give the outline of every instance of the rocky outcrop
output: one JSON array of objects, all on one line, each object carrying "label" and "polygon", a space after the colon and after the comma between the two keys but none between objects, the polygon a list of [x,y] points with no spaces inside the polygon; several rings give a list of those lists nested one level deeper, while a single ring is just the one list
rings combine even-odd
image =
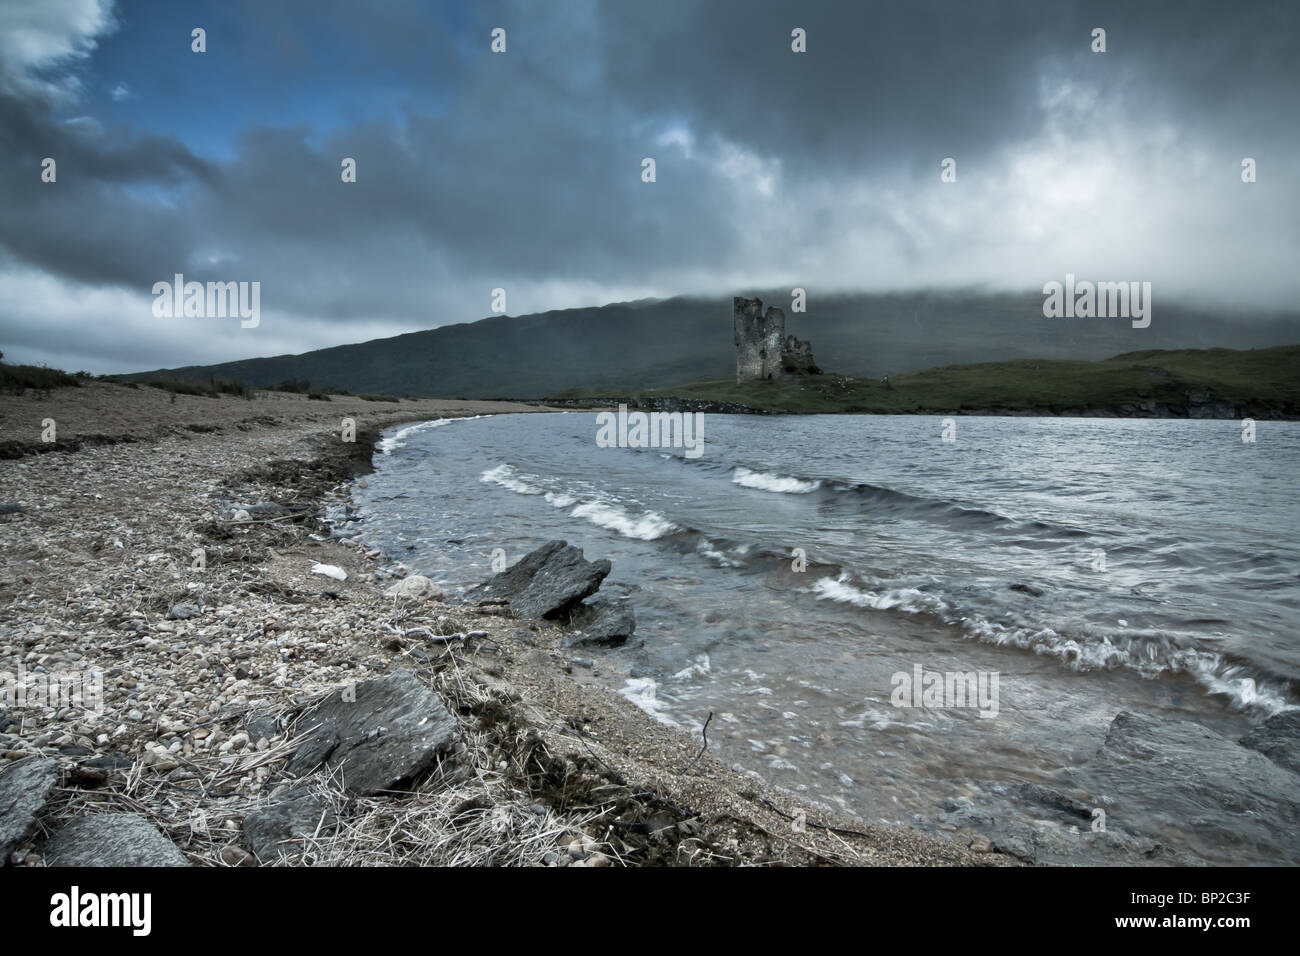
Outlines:
[{"label": "rocky outcrop", "polygon": [[[1077,780],[1093,794],[1105,794],[1115,820],[1123,818],[1122,807],[1147,802],[1158,793],[1166,818],[1194,828],[1218,846],[1253,844],[1293,858],[1300,852],[1300,798],[1294,774],[1271,761],[1268,757],[1197,723],[1122,711],[1112,722],[1105,741],[1093,759],[1077,770]],[[1130,821],[1145,829],[1157,830],[1159,821]]]},{"label": "rocky outcrop", "polygon": [[37,815],[44,806],[58,779],[59,765],[57,760],[40,756],[30,756],[17,761],[0,770],[0,866],[4,865],[10,854],[25,838],[34,826]]},{"label": "rocky outcrop", "polygon": [[585,560],[580,549],[562,540],[553,540],[531,552],[511,567],[499,573],[470,592],[471,597],[479,601],[494,600],[506,602],[514,613],[522,617],[554,617],[565,613],[596,591],[612,568],[608,560],[592,562]]},{"label": "rocky outcrop", "polygon": [[455,743],[456,720],[438,695],[426,688],[408,670],[397,670],[384,678],[362,682],[328,696],[306,720],[316,728],[285,765],[285,771],[301,777],[323,765],[330,771],[340,770],[344,789],[357,796],[404,789],[433,767],[439,757],[449,752]]},{"label": "rocky outcrop", "polygon": [[47,866],[82,867],[182,867],[190,865],[189,861],[174,844],[145,817],[131,813],[105,813],[76,818],[55,830],[39,849]]},{"label": "rocky outcrop", "polygon": [[1287,711],[1273,716],[1244,736],[1240,741],[1241,745],[1262,753],[1279,766],[1300,774],[1300,711]]}]

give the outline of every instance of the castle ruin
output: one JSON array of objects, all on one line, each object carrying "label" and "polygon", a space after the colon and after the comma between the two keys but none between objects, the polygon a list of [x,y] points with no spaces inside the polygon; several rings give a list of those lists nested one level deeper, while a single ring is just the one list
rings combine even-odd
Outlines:
[{"label": "castle ruin", "polygon": [[785,312],[777,307],[770,307],[764,313],[761,299],[736,296],[733,300],[733,315],[734,335],[737,352],[737,383],[758,380],[775,380],[784,375],[807,374],[821,374],[813,358],[810,342],[785,335]]}]

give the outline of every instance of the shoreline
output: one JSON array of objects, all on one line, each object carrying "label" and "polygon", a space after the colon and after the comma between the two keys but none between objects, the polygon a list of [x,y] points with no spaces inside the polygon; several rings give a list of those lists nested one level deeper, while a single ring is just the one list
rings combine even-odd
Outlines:
[{"label": "shoreline", "polygon": [[556,398],[519,400],[524,404],[547,407],[551,410],[591,412],[613,410],[624,404],[629,410],[669,412],[698,412],[716,414],[764,416],[865,415],[933,417],[1005,417],[1062,419],[1085,418],[1185,421],[1238,421],[1246,417],[1258,421],[1300,422],[1300,409],[1241,408],[1225,403],[1206,404],[1201,406],[1148,403],[1126,407],[1110,405],[1054,408],[1047,406],[1016,408],[993,405],[961,408],[908,409],[835,407],[807,410],[757,407],[733,402],[671,397],[629,398]]},{"label": "shoreline", "polygon": [[[0,714],[0,768],[37,756],[56,761],[59,782],[10,864],[35,865],[73,818],[107,810],[142,815],[192,862],[220,866],[283,862],[329,864],[772,865],[983,865],[1016,863],[969,834],[977,850],[918,830],[868,825],[809,806],[714,758],[700,740],[662,724],[596,682],[586,667],[564,654],[562,632],[551,623],[503,617],[499,608],[428,601],[400,605],[382,593],[375,553],[330,536],[323,510],[348,498],[349,482],[369,472],[383,428],[463,415],[561,410],[514,403],[419,401],[386,404],[336,396],[328,403],[287,396],[273,401],[196,397],[98,384],[0,399],[0,443],[19,454],[0,461],[6,499],[23,509],[0,517],[0,549],[12,558],[0,576],[0,660],[52,672],[98,666],[104,670],[104,712],[95,718],[55,707]],[[455,745],[408,793],[356,796],[323,770],[295,782],[283,770],[311,725],[311,708],[351,682],[380,681],[402,669],[443,699],[456,719]],[[298,796],[307,796],[333,820],[328,831],[293,836],[274,860],[251,849],[245,819]],[[64,445],[51,454],[23,450],[52,416]],[[356,442],[338,441],[338,418],[356,417]],[[310,572],[316,564],[342,568],[342,581]],[[203,570],[189,567],[195,547],[207,552]],[[465,635],[438,642],[420,635]]]}]

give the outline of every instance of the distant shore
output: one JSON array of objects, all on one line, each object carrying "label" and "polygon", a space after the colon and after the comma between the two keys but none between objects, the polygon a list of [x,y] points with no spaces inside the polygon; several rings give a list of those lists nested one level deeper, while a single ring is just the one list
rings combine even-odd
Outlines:
[{"label": "distant shore", "polygon": [[1190,419],[1300,420],[1300,345],[1248,350],[1215,349],[1155,350],[1126,353],[1101,361],[1023,359],[929,368],[872,380],[835,374],[783,374],[772,380],[737,382],[732,377],[659,388],[618,391],[585,389],[563,392],[538,401],[565,408],[605,408],[624,403],[634,409],[742,414],[893,414]]},{"label": "distant shore", "polygon": [[[103,672],[103,713],[50,705],[0,712],[0,789],[15,766],[60,781],[32,810],[34,825],[8,856],[17,866],[56,862],[86,814],[141,817],[191,863],[226,866],[280,863],[633,865],[866,864],[978,865],[1014,863],[971,834],[947,840],[904,828],[868,826],[815,809],[715,761],[700,740],[664,726],[593,680],[590,651],[575,659],[552,624],[502,617],[500,608],[427,600],[406,604],[384,595],[383,556],[330,536],[325,513],[347,514],[348,481],[365,475],[382,428],[437,418],[544,410],[517,403],[465,401],[375,402],[342,395],[318,402],[297,394],[258,398],[176,395],[154,388],[93,383],[0,398],[0,553],[0,671]],[[358,797],[323,770],[296,781],[284,772],[310,727],[312,707],[349,686],[380,688],[398,670],[408,670],[456,716],[456,746],[408,792]],[[308,834],[284,824],[305,801],[318,812]],[[258,842],[269,821],[288,826],[284,840]],[[343,418],[356,422],[355,442],[339,439]]]}]

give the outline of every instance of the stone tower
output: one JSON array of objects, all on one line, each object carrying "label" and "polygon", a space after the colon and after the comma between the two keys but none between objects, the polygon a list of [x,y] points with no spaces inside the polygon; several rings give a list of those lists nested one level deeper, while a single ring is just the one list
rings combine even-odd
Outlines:
[{"label": "stone tower", "polygon": [[785,315],[782,309],[770,306],[764,314],[761,299],[736,296],[733,300],[733,317],[735,342],[737,350],[737,383],[755,380],[777,379],[782,373],[782,353],[785,336]]}]

